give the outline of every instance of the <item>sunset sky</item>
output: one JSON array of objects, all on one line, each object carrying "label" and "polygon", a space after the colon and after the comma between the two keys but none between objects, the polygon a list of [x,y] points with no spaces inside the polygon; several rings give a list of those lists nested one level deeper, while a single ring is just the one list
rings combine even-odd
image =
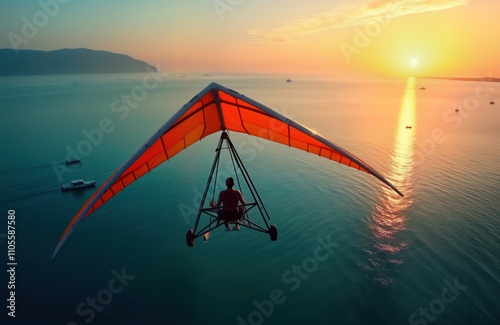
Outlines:
[{"label": "sunset sky", "polygon": [[[185,73],[196,72],[263,73],[354,75],[364,74],[390,76],[500,76],[499,56],[500,52],[500,0],[331,0],[305,1],[223,0],[171,1],[157,0],[135,1],[114,0],[102,1],[92,0],[80,1],[74,0],[10,1],[0,0],[1,48],[38,49],[45,50],[82,47],[124,53],[160,67],[161,71]],[[45,9],[39,3],[46,3]]]}]

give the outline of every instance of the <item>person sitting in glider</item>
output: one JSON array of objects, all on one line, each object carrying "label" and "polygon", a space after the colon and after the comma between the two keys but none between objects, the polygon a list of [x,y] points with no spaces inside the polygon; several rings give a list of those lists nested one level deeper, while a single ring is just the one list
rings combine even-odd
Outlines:
[{"label": "person sitting in glider", "polygon": [[[226,183],[227,189],[220,192],[218,202],[211,201],[209,205],[213,208],[217,208],[220,207],[222,202],[222,208],[217,211],[219,218],[223,220],[227,231],[231,230],[229,225],[229,221],[235,222],[234,230],[240,230],[239,221],[244,212],[244,206],[246,203],[240,191],[233,189],[234,183],[234,179],[230,177],[226,179]],[[243,206],[237,206],[239,201]]]}]

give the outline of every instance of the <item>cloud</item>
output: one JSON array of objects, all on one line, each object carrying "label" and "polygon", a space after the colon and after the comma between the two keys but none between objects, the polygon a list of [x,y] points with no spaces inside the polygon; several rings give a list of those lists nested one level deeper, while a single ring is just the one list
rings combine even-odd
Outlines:
[{"label": "cloud", "polygon": [[266,27],[248,30],[248,34],[252,40],[259,42],[272,42],[285,43],[292,42],[300,38],[326,30],[348,27],[367,24],[377,19],[391,19],[406,15],[414,14],[447,9],[467,4],[469,0],[364,0],[353,4],[345,4],[328,11],[297,20],[282,26],[270,28]]}]

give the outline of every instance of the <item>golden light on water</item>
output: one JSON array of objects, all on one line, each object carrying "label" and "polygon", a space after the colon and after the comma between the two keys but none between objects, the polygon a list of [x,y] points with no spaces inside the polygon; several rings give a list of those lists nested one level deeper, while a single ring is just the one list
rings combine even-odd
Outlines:
[{"label": "golden light on water", "polygon": [[385,285],[393,285],[393,280],[389,275],[391,266],[400,264],[404,262],[399,253],[406,248],[407,243],[398,238],[398,233],[404,230],[407,218],[406,213],[408,209],[413,203],[413,171],[414,165],[413,154],[415,142],[416,123],[415,112],[416,105],[415,92],[415,78],[409,78],[406,85],[406,89],[402,100],[397,127],[395,134],[395,140],[391,155],[391,164],[387,179],[403,193],[406,197],[398,197],[390,188],[384,188],[381,197],[373,209],[370,227],[374,236],[373,245],[368,249],[370,256],[370,269],[376,272],[376,280]]}]

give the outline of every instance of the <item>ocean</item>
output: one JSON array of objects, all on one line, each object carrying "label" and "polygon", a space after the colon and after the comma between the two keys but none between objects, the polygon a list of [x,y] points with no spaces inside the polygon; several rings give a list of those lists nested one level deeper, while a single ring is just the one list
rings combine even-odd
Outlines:
[{"label": "ocean", "polygon": [[[299,76],[286,83],[287,76],[187,75],[152,75],[138,74],[40,76],[0,78],[1,149],[0,172],[1,197],[0,246],[2,266],[0,289],[2,324],[306,324],[500,324],[500,102],[489,104],[500,97],[500,84],[438,79],[351,79]],[[364,160],[391,181],[406,196],[401,198],[372,176],[297,149],[240,134],[229,133],[244,162],[278,232],[278,241],[271,242],[268,235],[246,229],[224,233],[222,227],[213,232],[207,243],[198,238],[193,248],[186,247],[185,233],[194,226],[195,213],[210,170],[219,134],[211,135],[182,152],[138,180],[82,222],[71,235],[55,259],[50,258],[62,231],[95,189],[64,192],[59,187],[73,179],[97,180],[100,185],[182,106],[212,81],[231,88],[301,123]],[[80,156],[82,163],[65,169],[65,159]]]}]

